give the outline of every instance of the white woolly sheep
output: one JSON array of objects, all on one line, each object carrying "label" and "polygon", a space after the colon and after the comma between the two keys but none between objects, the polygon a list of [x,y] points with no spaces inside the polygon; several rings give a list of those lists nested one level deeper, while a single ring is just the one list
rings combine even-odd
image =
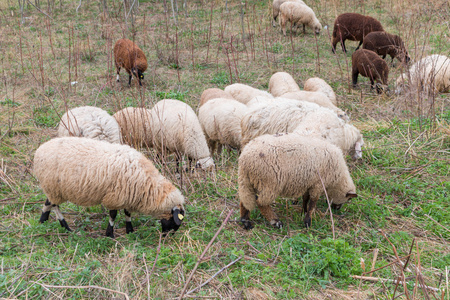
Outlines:
[{"label": "white woolly sheep", "polygon": [[235,99],[230,94],[218,88],[209,88],[205,90],[204,90],[200,98],[199,107],[200,107],[208,101],[212,99],[218,98]]},{"label": "white woolly sheep", "polygon": [[328,110],[327,108],[321,107],[314,103],[303,101],[279,98],[275,100],[260,104],[252,105],[242,119],[241,124],[241,135],[242,133],[241,148],[242,148],[250,141],[255,138],[264,134],[286,133],[293,132],[303,119],[309,112],[323,109]]},{"label": "white woolly sheep", "polygon": [[225,87],[224,91],[230,94],[236,100],[246,105],[249,101],[258,96],[269,98],[273,98],[273,96],[269,93],[265,91],[260,90],[244,84],[236,83]]},{"label": "white woolly sheep", "polygon": [[152,134],[151,130],[152,126],[151,117],[151,113],[148,109],[141,107],[127,107],[115,113],[113,116],[119,125],[121,130],[122,138],[123,143],[131,146],[138,149],[142,147],[148,148],[152,147]]},{"label": "white woolly sheep", "polygon": [[316,16],[313,10],[309,6],[295,2],[286,2],[280,5],[280,23],[282,32],[286,37],[286,23],[288,20],[291,24],[291,28],[296,27],[303,23],[303,33],[306,34],[305,27],[307,25],[312,29],[315,34],[319,34],[322,28],[322,26]]},{"label": "white woolly sheep", "polygon": [[280,5],[284,3],[285,2],[295,2],[306,5],[302,0],[274,0],[272,5],[273,15],[273,19],[272,24],[274,28],[276,25],[276,20],[279,14],[280,10]]},{"label": "white woolly sheep", "polygon": [[269,81],[269,91],[274,97],[278,97],[286,93],[293,92],[297,92],[301,90],[300,88],[293,77],[288,73],[284,72],[275,72],[271,77]]},{"label": "white woolly sheep", "polygon": [[226,145],[239,150],[241,147],[241,120],[247,110],[247,106],[235,100],[217,98],[209,101],[200,107],[198,117],[204,132],[212,155],[214,155],[217,145],[219,146],[218,152],[220,155],[222,145]]},{"label": "white woolly sheep", "polygon": [[331,103],[337,106],[337,103],[336,96],[332,87],[326,82],[322,79],[317,77],[312,77],[314,78],[309,78],[304,84],[304,90],[306,91],[321,92],[327,95],[328,98],[330,99]]},{"label": "white woolly sheep", "polygon": [[320,110],[316,111],[313,111],[309,113],[303,118],[301,123],[295,128],[294,133],[304,136],[309,136],[321,138],[337,146],[345,153],[351,154],[353,159],[357,159],[362,157],[362,147],[364,144],[363,137],[360,131],[354,126],[337,117],[334,113],[329,110]]},{"label": "white woolly sheep", "polygon": [[407,87],[413,87],[422,91],[434,93],[439,92],[450,92],[450,58],[444,55],[439,55],[435,54],[423,58],[411,66],[407,74],[403,74],[398,77],[396,81],[396,93],[399,94],[405,91]]},{"label": "white woolly sheep", "polygon": [[58,137],[74,136],[79,137],[85,137],[98,140],[103,140],[112,143],[121,143],[121,138],[120,129],[118,124],[114,118],[101,108],[90,106],[83,106],[81,107],[73,108],[65,113],[61,119],[58,128]]},{"label": "white woolly sheep", "polygon": [[304,220],[306,227],[311,227],[311,217],[317,202],[325,189],[331,203],[335,206],[339,206],[346,202],[350,199],[357,196],[355,186],[351,178],[341,150],[337,147],[321,139],[301,136],[297,134],[279,134],[275,135],[264,135],[255,139],[245,146],[239,158],[238,178],[241,219],[245,229],[251,229],[250,212],[257,206],[264,217],[274,226],[278,228],[282,228],[282,223],[272,209],[271,205],[278,196],[296,198],[303,196],[303,210],[306,214]]},{"label": "white woolly sheep", "polygon": [[58,206],[67,201],[83,206],[92,206],[101,204],[109,210],[110,218],[106,233],[110,237],[114,238],[114,221],[117,214],[117,210],[124,209],[126,217],[126,233],[134,232],[131,222],[131,212],[138,212],[161,219],[162,231],[165,233],[171,230],[177,231],[184,216],[184,198],[179,190],[169,181],[160,174],[151,161],[138,151],[126,145],[115,144],[84,138],[64,137],[50,140],[42,145],[36,150],[34,158],[34,173],[47,197],[40,219],[41,223],[47,221],[51,210],[54,209],[61,226],[71,231]]},{"label": "white woolly sheep", "polygon": [[282,98],[291,99],[302,101],[305,101],[318,104],[320,106],[328,108],[334,111],[338,116],[346,121],[350,120],[349,119],[346,113],[339,108],[333,104],[327,95],[321,92],[303,91],[294,92],[288,93],[281,95]]},{"label": "white woolly sheep", "polygon": [[146,57],[143,51],[132,41],[124,38],[117,41],[114,47],[113,53],[114,51],[115,64],[117,72],[117,81],[119,82],[120,77],[119,75],[121,67],[123,67],[129,75],[129,85],[131,85],[132,74],[135,75],[139,82],[140,86],[142,86],[141,80],[144,79],[143,73],[147,68],[148,66]]},{"label": "white woolly sheep", "polygon": [[200,167],[203,169],[209,169],[214,167],[214,162],[210,154],[206,139],[196,114],[189,105],[181,101],[169,99],[159,101],[151,110],[152,116],[152,134],[153,148],[163,155],[175,153],[177,158],[177,163],[180,160],[182,155],[186,155],[190,161],[192,159],[196,160],[196,166]]}]

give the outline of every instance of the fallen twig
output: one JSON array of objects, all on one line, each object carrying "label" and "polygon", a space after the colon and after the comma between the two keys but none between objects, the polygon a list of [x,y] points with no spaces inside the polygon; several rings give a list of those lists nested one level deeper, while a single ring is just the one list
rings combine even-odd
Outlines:
[{"label": "fallen twig", "polygon": [[130,299],[128,295],[126,293],[115,290],[110,289],[98,286],[93,285],[83,286],[59,286],[43,284],[38,282],[32,281],[31,282],[39,285],[45,288],[52,288],[71,289],[97,289],[106,291],[123,295],[125,298],[125,299],[129,300]]},{"label": "fallen twig", "polygon": [[188,295],[198,289],[199,289],[207,284],[218,275],[222,272],[228,268],[232,265],[239,261],[239,260],[243,258],[242,256],[240,257],[228,264],[226,266],[222,268],[218,271],[210,278],[206,281],[197,287],[187,292],[185,295]]},{"label": "fallen twig", "polygon": [[211,246],[228,221],[234,211],[233,209],[230,211],[220,227],[215,234],[208,244],[203,252],[198,259],[196,264],[190,274],[186,282],[178,299],[182,299],[186,291],[187,287],[193,276],[195,272],[202,260],[204,256]]},{"label": "fallen twig", "polygon": [[[406,283],[392,279],[381,278],[377,277],[362,276],[356,275],[351,275],[352,278],[375,282],[390,282],[398,284],[402,284],[402,285],[406,284]],[[435,291],[441,292],[441,290],[440,289],[424,285],[420,285],[420,286],[430,290]],[[416,286],[416,284],[412,284],[415,286]]]}]

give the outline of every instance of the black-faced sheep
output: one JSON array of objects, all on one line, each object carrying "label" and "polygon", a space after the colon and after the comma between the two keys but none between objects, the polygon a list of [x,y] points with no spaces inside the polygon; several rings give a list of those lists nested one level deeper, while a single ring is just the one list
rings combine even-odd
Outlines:
[{"label": "black-faced sheep", "polygon": [[389,70],[387,63],[374,52],[369,50],[364,49],[360,49],[355,51],[352,55],[352,81],[353,87],[356,87],[358,76],[360,74],[365,77],[369,77],[371,84],[372,89],[376,80],[377,83],[376,88],[378,93],[382,92],[384,88],[379,85],[381,83],[386,87],[388,78]]},{"label": "black-faced sheep", "polygon": [[282,32],[286,37],[286,23],[288,20],[291,24],[291,28],[296,27],[298,28],[301,23],[303,26],[303,33],[306,34],[305,27],[307,25],[312,29],[315,34],[319,34],[322,28],[322,26],[316,16],[313,10],[309,6],[295,2],[286,2],[280,5],[280,23]]},{"label": "black-faced sheep", "polygon": [[228,99],[232,99],[234,100],[233,96],[227,92],[218,88],[208,88],[202,92],[200,99],[199,106],[200,107],[208,101],[212,99],[219,98]]},{"label": "black-faced sheep", "polygon": [[239,159],[238,177],[239,187],[238,191],[240,201],[241,221],[246,229],[251,229],[250,212],[257,206],[265,218],[269,221],[271,225],[281,229],[282,223],[272,209],[271,205],[278,196],[296,198],[303,196],[303,207],[306,214],[304,220],[306,227],[310,227],[312,214],[321,195],[326,191],[331,203],[337,206],[346,202],[351,198],[356,197],[356,188],[351,178],[341,150],[337,147],[321,139],[301,136],[296,134],[279,134],[275,135],[264,135],[257,138],[244,147]]},{"label": "black-faced sheep", "polygon": [[301,0],[274,0],[272,5],[273,15],[273,19],[272,24],[275,28],[276,24],[276,20],[279,14],[280,10],[280,5],[284,3],[285,2],[295,2],[307,5]]},{"label": "black-faced sheep", "polygon": [[450,58],[444,55],[435,54],[423,58],[411,66],[407,73],[401,75],[397,78],[395,90],[396,94],[404,92],[406,88],[411,88],[414,90],[423,91],[427,93],[448,92],[450,91]]},{"label": "black-faced sheep", "polygon": [[58,137],[74,136],[79,137],[85,137],[98,140],[103,140],[112,143],[121,143],[121,132],[118,124],[114,118],[101,108],[90,106],[83,106],[81,107],[73,108],[65,113],[61,118],[58,128]]},{"label": "black-faced sheep", "polygon": [[184,198],[179,190],[170,182],[159,173],[150,160],[136,150],[126,145],[112,144],[107,142],[75,137],[66,137],[53,139],[43,144],[36,150],[34,160],[34,173],[47,197],[40,220],[41,223],[47,221],[51,210],[54,210],[61,226],[71,231],[58,206],[67,201],[83,206],[92,206],[102,204],[105,208],[109,209],[110,217],[106,235],[114,238],[114,221],[117,214],[117,210],[124,209],[126,217],[126,233],[134,231],[131,222],[131,212],[138,212],[161,219],[162,231],[165,233],[171,230],[177,231],[184,216]]},{"label": "black-faced sheep", "polygon": [[383,27],[379,21],[372,17],[359,14],[355,13],[345,13],[338,16],[335,21],[332,36],[332,48],[333,54],[335,51],[336,43],[341,42],[343,51],[346,53],[345,40],[359,41],[360,42],[356,50],[362,45],[364,37],[369,33],[373,31],[384,31]]},{"label": "black-faced sheep", "polygon": [[386,55],[390,55],[392,59],[396,58],[400,61],[406,63],[410,62],[410,58],[407,51],[403,41],[398,35],[394,35],[383,31],[375,31],[365,35],[362,46],[364,50],[365,49],[373,51],[379,55],[381,55],[384,60]]},{"label": "black-faced sheep", "polygon": [[129,86],[131,83],[132,75],[135,75],[138,80],[140,85],[143,86],[141,81],[144,77],[143,73],[147,68],[148,65],[146,57],[143,51],[132,41],[128,39],[121,39],[116,42],[114,48],[114,52],[115,64],[117,71],[117,81],[119,81],[119,75],[121,67],[123,67],[129,75]]}]

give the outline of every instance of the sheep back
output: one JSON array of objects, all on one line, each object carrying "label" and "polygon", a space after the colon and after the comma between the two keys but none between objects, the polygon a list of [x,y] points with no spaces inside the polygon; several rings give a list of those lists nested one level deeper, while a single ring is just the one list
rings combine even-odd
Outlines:
[{"label": "sheep back", "polygon": [[[132,73],[132,69],[135,68],[142,73],[146,70],[148,66],[146,57],[143,51],[132,41],[124,38],[117,41],[114,47],[113,53],[114,51],[115,64],[118,71],[122,66],[130,76]],[[135,74],[136,76],[139,74]]]},{"label": "sheep back", "polygon": [[199,106],[200,107],[208,101],[212,99],[218,98],[233,99],[234,101],[234,98],[228,93],[218,88],[208,88],[202,92],[200,99]]},{"label": "sheep back", "polygon": [[147,148],[152,147],[152,134],[151,130],[152,126],[150,110],[142,107],[127,107],[115,113],[113,116],[117,122],[119,124],[122,136],[122,141],[126,144],[138,149],[142,147],[146,147]]},{"label": "sheep back", "polygon": [[281,29],[284,35],[286,35],[286,30],[285,26],[287,21],[291,22],[293,28],[294,26],[298,27],[301,23],[303,26],[303,31],[305,34],[305,24],[313,30],[315,34],[319,34],[322,28],[322,27],[314,12],[310,7],[305,4],[294,2],[286,2],[280,5],[280,21]]},{"label": "sheep back", "polygon": [[159,152],[163,154],[175,153],[178,155],[185,155],[192,159],[198,160],[203,169],[213,167],[214,163],[211,157],[204,133],[200,124],[197,116],[191,107],[185,103],[177,100],[169,99],[165,99],[156,103],[151,110],[152,128],[152,135],[153,147]]},{"label": "sheep back", "polygon": [[300,3],[306,5],[302,0],[274,0],[272,5],[273,17],[273,24],[275,27],[274,23],[276,20],[279,14],[280,10],[280,5],[284,3],[285,2],[295,2]]},{"label": "sheep back", "polygon": [[103,140],[112,143],[121,143],[121,135],[119,126],[114,118],[101,108],[90,106],[83,106],[81,107],[73,108],[65,113],[61,118],[58,128],[58,137],[74,136],[79,137],[85,137],[98,140]]},{"label": "sheep back", "polygon": [[312,77],[314,78],[309,78],[304,84],[304,90],[306,91],[321,92],[327,95],[327,96],[330,100],[332,104],[337,105],[337,103],[336,96],[333,89],[326,81],[322,79],[317,77]]},{"label": "sheep back", "polygon": [[360,43],[357,48],[358,49],[361,45],[364,38],[367,34],[373,31],[384,31],[383,27],[379,21],[374,18],[369,16],[365,16],[357,13],[343,13],[336,18],[334,25],[332,36],[332,49],[334,53],[337,42],[341,42],[343,51],[346,52],[345,44],[345,40],[360,41]]},{"label": "sheep back", "polygon": [[265,91],[260,90],[244,84],[236,83],[225,87],[224,91],[230,94],[236,100],[246,105],[249,101],[258,96],[269,98],[273,98],[273,96],[269,93]]},{"label": "sheep back", "polygon": [[105,142],[85,138],[63,137],[50,140],[39,147],[36,151],[34,159],[34,174],[38,179],[43,190],[52,204],[58,205],[68,201],[83,206],[91,206],[101,204],[107,209],[112,210],[126,209],[131,212],[138,212],[159,218],[171,213],[172,208],[178,205],[182,206],[184,199],[180,192],[173,184],[163,177],[148,159],[138,151],[126,145],[112,144]]},{"label": "sheep back", "polygon": [[269,93],[270,93],[275,97],[277,97],[289,92],[295,92],[300,91],[300,88],[293,77],[288,73],[284,72],[275,72],[271,77],[269,81]]},{"label": "sheep back", "polygon": [[392,59],[397,58],[399,61],[407,63],[410,59],[407,51],[403,41],[398,35],[394,35],[383,31],[376,31],[368,33],[364,38],[362,48],[373,51],[384,58],[389,54]]}]

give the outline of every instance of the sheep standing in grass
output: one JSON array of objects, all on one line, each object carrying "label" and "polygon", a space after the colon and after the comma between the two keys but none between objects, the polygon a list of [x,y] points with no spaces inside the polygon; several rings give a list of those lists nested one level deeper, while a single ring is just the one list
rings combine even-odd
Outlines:
[{"label": "sheep standing in grass", "polygon": [[300,88],[293,77],[288,73],[284,72],[275,72],[271,77],[269,81],[269,91],[274,97],[278,97],[286,93],[295,92],[301,91],[300,90]]},{"label": "sheep standing in grass", "polygon": [[83,106],[81,107],[73,108],[65,113],[61,118],[58,128],[58,137],[75,136],[107,141],[111,143],[121,143],[121,135],[119,126],[115,119],[105,111],[100,108],[89,106]]},{"label": "sheep standing in grass", "polygon": [[217,98],[209,101],[200,108],[198,118],[205,134],[206,138],[211,154],[213,156],[218,145],[218,154],[220,154],[222,150],[222,144],[238,150],[241,148],[241,120],[247,110],[247,106],[235,100]]},{"label": "sheep standing in grass", "polygon": [[355,186],[351,178],[341,150],[337,147],[321,139],[301,136],[296,134],[278,134],[276,135],[263,135],[250,142],[243,150],[239,158],[238,178],[239,186],[238,192],[240,201],[241,221],[246,229],[251,229],[252,225],[250,221],[250,211],[258,207],[264,217],[274,226],[278,228],[282,228],[282,223],[272,209],[271,205],[278,196],[296,198],[303,196],[303,209],[306,214],[304,220],[306,227],[311,227],[311,218],[319,198],[323,194],[325,189],[331,203],[338,206],[357,196]]},{"label": "sheep standing in grass", "polygon": [[206,169],[214,168],[214,162],[211,157],[204,133],[197,117],[197,116],[190,106],[183,102],[176,100],[166,99],[160,101],[151,109],[152,129],[152,138],[153,148],[163,155],[175,153],[177,158],[177,165],[182,156],[186,155],[190,161],[192,159],[196,160],[196,166]]},{"label": "sheep standing in grass", "polygon": [[299,91],[297,92],[292,92],[281,95],[281,98],[292,99],[301,101],[305,101],[317,104],[320,106],[328,108],[333,111],[341,118],[348,121],[349,119],[346,113],[339,108],[334,104],[332,102],[326,94],[321,92],[305,91]]},{"label": "sheep standing in grass", "polygon": [[354,126],[337,117],[334,113],[329,110],[319,110],[308,113],[303,119],[301,123],[297,126],[293,132],[300,135],[321,138],[337,146],[342,150],[344,154],[348,154],[352,155],[352,158],[356,160],[362,157],[362,147],[364,144],[363,137],[360,131]]},{"label": "sheep standing in grass", "polygon": [[396,81],[396,88],[395,92],[399,94],[405,91],[408,87],[429,93],[444,92],[450,92],[450,58],[444,55],[439,55],[435,54],[423,58],[411,66],[407,74],[403,74],[398,77]]},{"label": "sheep standing in grass", "polygon": [[241,145],[242,148],[253,139],[257,137],[265,134],[286,133],[293,132],[297,126],[301,123],[303,118],[310,112],[322,109],[329,110],[320,106],[310,102],[276,98],[276,100],[264,103],[252,105],[242,119],[241,124],[241,132],[242,136]]},{"label": "sheep standing in grass", "polygon": [[326,82],[322,79],[317,77],[312,77],[314,78],[309,78],[304,84],[304,90],[307,91],[317,92],[321,92],[327,95],[332,104],[337,105],[337,103],[336,96],[332,87]]},{"label": "sheep standing in grass", "polygon": [[131,83],[132,75],[136,76],[139,82],[140,86],[142,86],[141,80],[145,79],[143,73],[147,68],[148,66],[146,57],[143,51],[132,41],[128,39],[121,39],[116,42],[113,53],[114,51],[115,64],[117,71],[117,81],[119,82],[120,76],[119,78],[120,69],[123,67],[129,75],[129,86]]},{"label": "sheep standing in grass", "polygon": [[212,99],[218,98],[233,99],[234,101],[234,98],[228,93],[218,88],[209,88],[205,90],[204,90],[200,98],[199,107],[200,107],[208,101]]},{"label": "sheep standing in grass", "polygon": [[246,104],[251,100],[254,98],[259,96],[269,98],[273,98],[273,96],[269,93],[265,91],[260,90],[244,84],[236,83],[225,87],[224,91],[229,94],[236,100],[244,104]]},{"label": "sheep standing in grass", "polygon": [[382,93],[383,89],[379,84],[387,85],[389,70],[387,63],[374,52],[369,50],[364,49],[360,49],[355,51],[352,55],[352,79],[353,87],[356,87],[358,76],[360,74],[365,77],[369,77],[371,84],[371,88],[373,89],[375,81],[377,82],[376,89],[378,93]]},{"label": "sheep standing in grass", "polygon": [[362,46],[364,50],[365,49],[373,51],[379,55],[381,55],[384,60],[386,55],[390,55],[393,63],[393,59],[396,58],[401,62],[407,63],[411,60],[409,56],[403,41],[398,35],[394,35],[383,31],[376,31],[368,33],[364,38]]},{"label": "sheep standing in grass", "polygon": [[115,113],[113,116],[117,122],[119,124],[122,136],[122,141],[126,144],[138,149],[142,147],[148,148],[152,147],[152,132],[151,130],[152,126],[151,113],[148,109],[141,107],[127,107]]},{"label": "sheep standing in grass", "polygon": [[363,40],[367,34],[373,31],[384,31],[383,27],[379,21],[374,18],[369,16],[365,16],[357,13],[345,13],[338,16],[335,21],[332,36],[332,50],[335,54],[335,49],[338,42],[342,43],[342,48],[344,52],[346,52],[345,41],[347,40],[358,41],[360,42],[356,49],[357,51],[363,42]]},{"label": "sheep standing in grass", "polygon": [[276,25],[276,20],[280,12],[280,5],[284,3],[285,2],[295,2],[306,5],[302,0],[274,0],[272,6],[273,15],[273,19],[272,24],[274,28]]},{"label": "sheep standing in grass", "polygon": [[34,159],[34,173],[47,197],[40,220],[41,223],[47,221],[51,210],[54,209],[61,226],[71,231],[58,206],[67,201],[83,206],[92,206],[101,204],[109,210],[110,218],[106,233],[110,237],[114,238],[114,222],[118,210],[124,209],[126,217],[126,233],[134,232],[131,222],[131,212],[139,212],[161,219],[162,231],[166,232],[178,229],[184,216],[184,198],[179,190],[170,182],[159,173],[150,160],[136,150],[126,145],[113,144],[86,138],[65,137],[50,140],[39,147],[36,151]]},{"label": "sheep standing in grass", "polygon": [[282,32],[286,37],[286,23],[288,20],[291,24],[291,29],[295,26],[298,27],[301,23],[303,26],[303,33],[306,34],[305,27],[307,25],[312,29],[315,34],[319,34],[322,28],[322,26],[316,16],[313,10],[309,6],[295,2],[286,2],[280,5],[280,23]]}]

